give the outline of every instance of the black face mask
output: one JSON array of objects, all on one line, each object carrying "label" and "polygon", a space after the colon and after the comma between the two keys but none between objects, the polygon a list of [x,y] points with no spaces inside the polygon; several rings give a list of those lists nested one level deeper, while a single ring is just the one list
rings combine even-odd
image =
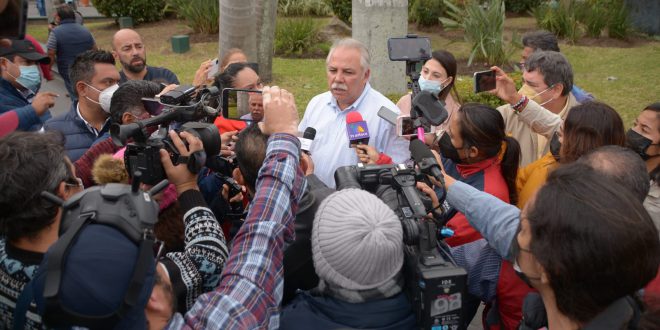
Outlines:
[{"label": "black face mask", "polygon": [[454,147],[448,134],[445,133],[440,139],[438,143],[441,154],[444,158],[450,159],[456,163],[461,163],[461,159],[458,153],[458,150]]},{"label": "black face mask", "polygon": [[512,242],[511,247],[511,254],[513,257],[513,269],[517,276],[527,285],[531,288],[534,288],[531,283],[531,280],[540,280],[540,277],[530,277],[525,274],[521,269],[517,261],[520,253],[520,249],[517,238],[517,233]]},{"label": "black face mask", "polygon": [[559,136],[557,132],[555,132],[549,143],[549,148],[551,153],[558,163],[560,159],[560,155],[561,143],[559,140]]},{"label": "black face mask", "polygon": [[628,147],[634,151],[641,156],[643,160],[648,160],[651,156],[647,154],[648,148],[652,145],[654,145],[652,141],[633,130],[629,129],[626,134],[626,140]]}]

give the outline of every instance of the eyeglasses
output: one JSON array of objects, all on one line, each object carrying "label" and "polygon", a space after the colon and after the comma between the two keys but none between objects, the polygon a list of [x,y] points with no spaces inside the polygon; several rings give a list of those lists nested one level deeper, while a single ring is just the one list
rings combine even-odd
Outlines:
[{"label": "eyeglasses", "polygon": [[[65,181],[65,185],[71,187],[75,187],[84,188],[84,187],[82,179],[78,178],[79,177],[75,177],[73,178],[69,178],[68,181],[69,182]],[[74,181],[76,182],[71,182]]]}]

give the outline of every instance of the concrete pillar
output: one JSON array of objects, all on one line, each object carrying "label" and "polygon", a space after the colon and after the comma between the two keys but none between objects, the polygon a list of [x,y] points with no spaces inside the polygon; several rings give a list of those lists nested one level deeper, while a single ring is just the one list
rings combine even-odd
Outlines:
[{"label": "concrete pillar", "polygon": [[396,94],[403,95],[406,91],[405,62],[393,62],[389,60],[387,46],[387,39],[391,37],[406,37],[408,24],[407,0],[354,0],[352,4],[352,37],[364,43],[371,53],[371,73],[370,84],[377,90],[383,94]]}]

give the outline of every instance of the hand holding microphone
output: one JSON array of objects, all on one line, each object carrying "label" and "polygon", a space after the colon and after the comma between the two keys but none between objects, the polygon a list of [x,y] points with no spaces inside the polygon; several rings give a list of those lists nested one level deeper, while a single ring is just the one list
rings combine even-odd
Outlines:
[{"label": "hand holding microphone", "polygon": [[370,138],[368,129],[367,124],[363,119],[360,113],[355,111],[347,114],[346,119],[346,124],[347,134],[349,141],[349,147],[352,148],[358,145],[363,144],[368,144]]}]

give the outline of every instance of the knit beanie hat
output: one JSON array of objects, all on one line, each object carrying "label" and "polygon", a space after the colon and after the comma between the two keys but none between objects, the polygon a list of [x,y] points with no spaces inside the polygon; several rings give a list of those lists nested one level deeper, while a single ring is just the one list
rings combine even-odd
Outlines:
[{"label": "knit beanie hat", "polygon": [[315,216],[311,239],[314,265],[319,278],[330,285],[349,290],[366,290],[375,289],[393,282],[399,274],[403,263],[404,254],[401,222],[393,211],[377,197],[369,192],[357,189],[345,189],[329,195],[322,203]]}]

